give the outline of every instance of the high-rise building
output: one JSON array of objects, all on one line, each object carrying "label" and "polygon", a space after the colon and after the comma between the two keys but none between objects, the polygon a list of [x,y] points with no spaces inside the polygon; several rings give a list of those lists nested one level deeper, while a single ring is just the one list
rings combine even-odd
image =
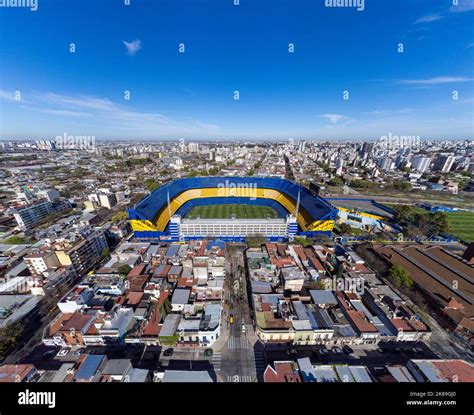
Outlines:
[{"label": "high-rise building", "polygon": [[435,161],[433,168],[434,171],[438,171],[444,173],[446,173],[450,171],[452,167],[455,160],[455,157],[451,155],[439,155]]},{"label": "high-rise building", "polygon": [[109,209],[110,209],[117,204],[117,200],[115,194],[111,193],[107,193],[109,194],[100,194],[99,197],[100,202],[101,206],[105,207]]},{"label": "high-rise building", "polygon": [[46,201],[34,203],[18,209],[13,209],[13,214],[17,222],[21,229],[26,230],[31,229],[32,227],[52,213],[53,211],[52,203],[47,200]]},{"label": "high-rise building", "polygon": [[72,265],[78,275],[83,275],[100,262],[101,256],[104,249],[109,248],[103,230],[96,230],[95,231],[84,237],[77,243],[66,245],[55,252],[61,265]]},{"label": "high-rise building", "polygon": [[39,276],[45,271],[49,269],[58,267],[60,264],[56,255],[54,251],[43,251],[39,252],[34,252],[24,257],[24,261],[28,268],[30,272],[33,276]]},{"label": "high-rise building", "polygon": [[412,166],[413,168],[421,173],[423,173],[427,171],[429,167],[431,160],[430,158],[421,156],[415,156],[412,161]]},{"label": "high-rise building", "polygon": [[384,170],[390,170],[393,162],[391,158],[387,157],[384,157],[380,159],[378,164],[381,169]]}]

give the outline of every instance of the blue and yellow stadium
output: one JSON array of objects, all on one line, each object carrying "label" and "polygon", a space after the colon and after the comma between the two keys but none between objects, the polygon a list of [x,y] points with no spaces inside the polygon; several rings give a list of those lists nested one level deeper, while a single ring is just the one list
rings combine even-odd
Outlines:
[{"label": "blue and yellow stadium", "polygon": [[[289,225],[294,234],[309,236],[323,233],[330,234],[334,225],[337,215],[337,209],[328,202],[316,195],[307,188],[292,181],[280,178],[262,177],[197,177],[177,179],[168,182],[147,196],[132,208],[128,210],[129,218],[136,238],[144,239],[177,240],[179,232],[175,219],[186,218],[189,213],[198,206],[223,205],[253,205],[270,207],[276,213],[279,218],[293,218],[293,224]],[[242,235],[236,235],[227,239],[241,240]],[[233,217],[234,223],[246,221]],[[260,219],[260,223],[269,223],[267,219]]]}]

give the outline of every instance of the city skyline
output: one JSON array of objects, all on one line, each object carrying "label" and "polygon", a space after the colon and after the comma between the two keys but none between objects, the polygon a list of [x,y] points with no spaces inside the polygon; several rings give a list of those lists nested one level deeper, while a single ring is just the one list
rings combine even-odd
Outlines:
[{"label": "city skyline", "polygon": [[[291,5],[266,1],[253,4],[242,1],[238,7],[231,2],[169,2],[162,4],[132,2],[129,7],[121,2],[106,1],[99,5],[86,0],[76,9],[40,1],[37,12],[22,8],[4,8],[0,14],[4,37],[0,45],[0,57],[6,64],[1,71],[0,98],[0,138],[4,140],[32,138],[53,139],[60,134],[92,135],[99,139],[172,140],[182,138],[198,140],[341,139],[376,139],[389,134],[418,136],[422,139],[471,139],[473,134],[473,81],[471,68],[474,50],[471,23],[474,1],[460,1],[457,7],[447,0],[435,5],[425,0],[410,4],[365,1],[364,9],[325,7],[325,2],[298,1]],[[235,101],[235,91],[239,91],[240,99]]]}]

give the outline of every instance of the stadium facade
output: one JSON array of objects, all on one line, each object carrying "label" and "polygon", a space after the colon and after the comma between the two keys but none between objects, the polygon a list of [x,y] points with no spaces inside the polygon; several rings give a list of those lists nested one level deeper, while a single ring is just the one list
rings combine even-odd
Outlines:
[{"label": "stadium facade", "polygon": [[[293,239],[296,235],[313,236],[320,234],[330,234],[337,216],[337,209],[309,189],[292,181],[280,178],[264,177],[198,177],[172,180],[153,192],[128,211],[130,222],[136,238],[176,241],[214,237],[231,241],[240,241],[251,235],[264,235],[270,240],[278,240]],[[278,214],[278,218],[247,219],[243,218],[187,218],[188,213],[197,206],[222,205],[236,204],[269,206]]]}]

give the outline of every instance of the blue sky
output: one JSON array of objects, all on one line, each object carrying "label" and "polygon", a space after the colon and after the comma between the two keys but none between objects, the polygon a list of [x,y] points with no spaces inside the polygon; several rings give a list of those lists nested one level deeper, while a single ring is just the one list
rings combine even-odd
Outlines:
[{"label": "blue sky", "polygon": [[[0,138],[53,138],[59,134],[94,135],[98,138],[203,139],[375,139],[388,133],[418,135],[422,138],[474,138],[474,0],[459,0],[459,6],[452,6],[452,0],[365,0],[365,9],[359,12],[353,7],[325,7],[325,0],[240,0],[240,6],[233,5],[233,0],[132,0],[128,7],[123,0],[38,0],[38,10],[0,7]],[[185,54],[178,53],[179,43],[185,44]],[[403,54],[396,51],[399,43],[405,45]],[[76,53],[69,53],[70,42],[75,44]],[[288,53],[288,43],[294,43],[294,53]],[[15,91],[21,91],[21,100],[14,100]],[[240,91],[240,100],[234,100],[234,90]],[[124,91],[130,91],[130,100],[124,100]],[[458,91],[458,100],[452,100],[452,91]],[[349,91],[349,100],[343,100],[344,90]]]}]

